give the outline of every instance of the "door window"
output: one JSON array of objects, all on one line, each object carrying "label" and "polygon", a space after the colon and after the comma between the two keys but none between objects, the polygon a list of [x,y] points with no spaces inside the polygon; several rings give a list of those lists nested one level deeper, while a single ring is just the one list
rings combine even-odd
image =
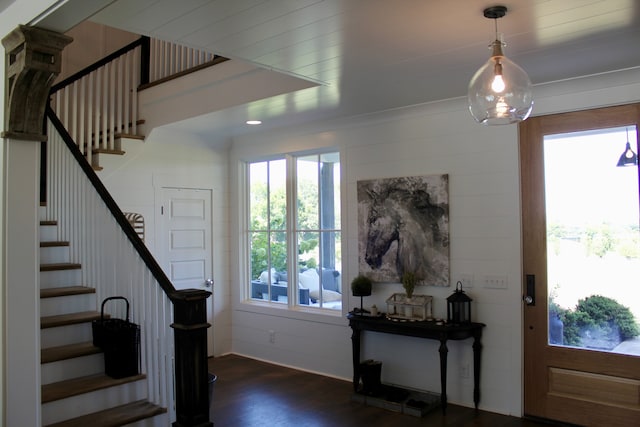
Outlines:
[{"label": "door window", "polygon": [[635,125],[589,131],[544,136],[544,159],[547,241],[548,314],[549,344],[628,354],[640,355],[640,329],[637,322],[640,318],[640,292],[637,287],[640,270],[639,192],[637,167],[624,160],[631,154],[625,154],[627,142],[633,148],[637,147]]}]

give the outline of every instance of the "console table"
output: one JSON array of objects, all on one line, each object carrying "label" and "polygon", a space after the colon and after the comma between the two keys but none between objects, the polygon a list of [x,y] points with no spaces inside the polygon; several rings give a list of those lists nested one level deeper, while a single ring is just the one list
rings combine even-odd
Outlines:
[{"label": "console table", "polygon": [[354,392],[357,392],[360,378],[360,361],[361,331],[369,331],[432,339],[440,341],[439,351],[440,360],[441,398],[442,413],[446,415],[447,398],[446,393],[447,377],[447,357],[448,349],[446,344],[448,340],[464,340],[473,337],[473,365],[474,385],[473,394],[475,407],[477,410],[480,397],[479,382],[480,378],[481,342],[482,328],[486,326],[481,323],[471,323],[458,325],[446,324],[438,324],[432,321],[419,321],[405,322],[390,320],[383,316],[378,317],[366,316],[350,313],[347,316],[352,332],[353,368],[353,382]]}]

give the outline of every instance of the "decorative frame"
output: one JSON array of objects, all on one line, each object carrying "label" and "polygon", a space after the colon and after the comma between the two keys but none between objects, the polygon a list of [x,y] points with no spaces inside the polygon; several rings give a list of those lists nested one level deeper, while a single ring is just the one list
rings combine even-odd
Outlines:
[{"label": "decorative frame", "polygon": [[449,209],[448,174],[437,175],[391,178],[357,181],[358,216],[359,272],[378,282],[400,282],[404,272],[414,272],[420,285],[449,286],[450,282],[449,241]]}]

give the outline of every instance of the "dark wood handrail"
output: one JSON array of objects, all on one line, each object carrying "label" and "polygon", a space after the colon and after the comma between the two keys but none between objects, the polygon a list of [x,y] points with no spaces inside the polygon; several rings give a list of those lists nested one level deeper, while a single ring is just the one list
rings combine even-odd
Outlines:
[{"label": "dark wood handrail", "polygon": [[178,292],[141,239],[140,238],[106,188],[67,131],[64,126],[50,106],[47,106],[46,115],[60,134],[67,147],[70,151],[95,189],[98,193],[144,262],[167,296],[173,301],[176,299],[183,299],[178,296]]},{"label": "dark wood handrail", "polygon": [[[149,51],[149,37],[141,36],[141,37],[107,56],[72,75],[52,86],[50,92],[52,94],[89,74],[139,46],[143,46],[143,51],[141,65],[142,74],[141,75],[141,83],[148,83],[149,79]],[[146,66],[144,65],[145,61],[146,56]]]}]

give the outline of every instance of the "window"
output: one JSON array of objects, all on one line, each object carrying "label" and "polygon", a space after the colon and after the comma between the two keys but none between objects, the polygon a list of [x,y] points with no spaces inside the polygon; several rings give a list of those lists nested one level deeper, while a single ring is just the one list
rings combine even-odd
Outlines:
[{"label": "window", "polygon": [[341,311],[342,304],[340,206],[340,160],[338,152],[298,156],[289,156],[280,159],[249,163],[249,228],[247,237],[250,254],[250,274],[249,295],[251,299],[302,307],[309,306]]}]

